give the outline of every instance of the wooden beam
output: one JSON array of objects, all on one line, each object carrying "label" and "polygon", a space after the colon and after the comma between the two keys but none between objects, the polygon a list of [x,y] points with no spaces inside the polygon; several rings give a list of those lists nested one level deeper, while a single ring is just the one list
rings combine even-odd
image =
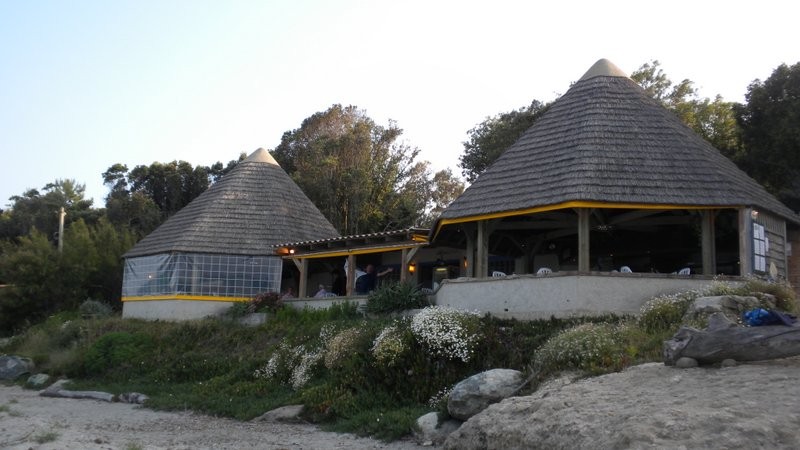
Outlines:
[{"label": "wooden beam", "polygon": [[488,273],[488,252],[489,234],[487,230],[487,220],[481,220],[477,222],[476,258],[475,265],[475,272],[474,276],[477,278],[486,278]]},{"label": "wooden beam", "polygon": [[355,256],[351,254],[347,258],[348,265],[347,269],[346,278],[347,283],[346,286],[346,292],[347,296],[352,296],[354,291],[355,279],[354,280],[355,272],[355,268],[356,260]]},{"label": "wooden beam", "polygon": [[464,255],[467,259],[467,266],[464,271],[464,277],[475,277],[475,234],[471,233],[466,233],[467,241],[467,247],[466,254]]},{"label": "wooden beam", "polygon": [[578,272],[589,272],[591,267],[590,262],[590,226],[591,210],[587,208],[577,208],[578,220]]},{"label": "wooden beam", "polygon": [[701,224],[701,239],[702,255],[703,275],[716,275],[716,259],[715,236],[715,215],[714,211],[704,210],[700,212]]},{"label": "wooden beam", "polygon": [[307,294],[308,290],[308,276],[309,260],[304,258],[301,260],[299,269],[300,273],[298,294],[298,298],[305,298],[309,296]]},{"label": "wooden beam", "polygon": [[409,250],[404,248],[401,252],[401,257],[400,278],[400,282],[406,282],[408,275],[408,264],[406,263],[408,251]]},{"label": "wooden beam", "polygon": [[752,220],[751,216],[752,208],[748,207],[743,207],[738,210],[739,251],[739,276],[751,275],[753,272],[753,247]]}]

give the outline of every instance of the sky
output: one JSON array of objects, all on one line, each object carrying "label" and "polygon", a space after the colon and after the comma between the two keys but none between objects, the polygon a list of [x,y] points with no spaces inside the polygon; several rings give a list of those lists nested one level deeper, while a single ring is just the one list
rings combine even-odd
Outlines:
[{"label": "sky", "polygon": [[701,96],[743,102],[750,82],[767,78],[778,65],[800,62],[796,21],[800,14],[800,3],[786,0],[736,1],[525,1],[343,0],[339,1],[71,0],[0,0],[0,208],[6,208],[10,197],[61,179],[74,179],[86,186],[86,196],[101,208],[108,192],[100,175],[116,162],[133,166],[181,159],[200,166],[236,159],[240,153],[277,147],[284,132],[298,128],[304,119],[337,103],[358,106],[381,125],[393,119],[404,131],[402,141],[421,150],[420,158],[431,162],[434,170],[449,168],[460,175],[457,163],[469,130],[489,116],[526,106],[533,100],[550,101],[566,91],[596,60],[606,57],[628,74],[650,60],[658,60],[671,80],[692,79]]}]

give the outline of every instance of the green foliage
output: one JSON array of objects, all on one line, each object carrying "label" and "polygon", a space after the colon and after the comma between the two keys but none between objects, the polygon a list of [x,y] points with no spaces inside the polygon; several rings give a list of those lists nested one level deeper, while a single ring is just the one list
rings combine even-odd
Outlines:
[{"label": "green foliage", "polygon": [[277,292],[264,292],[255,296],[251,301],[254,312],[275,312],[284,307],[284,304],[282,298]]},{"label": "green foliage", "polygon": [[638,320],[638,326],[647,332],[652,333],[658,333],[664,331],[676,331],[681,324],[684,316],[691,303],[701,294],[696,291],[690,291],[682,293],[661,295],[648,300],[641,308]]},{"label": "green foliage", "polygon": [[639,84],[648,94],[674,113],[688,126],[728,157],[735,160],[740,156],[742,146],[732,103],[726,102],[718,95],[712,100],[708,98],[699,98],[691,80],[685,79],[678,83],[673,83],[662,69],[658,61],[654,60],[641,66],[631,74],[631,78]]},{"label": "green foliage", "polygon": [[81,315],[85,317],[100,318],[108,317],[112,314],[112,310],[110,306],[100,301],[88,299],[81,303],[78,310]]},{"label": "green foliage", "polygon": [[382,231],[386,229],[413,226],[426,220],[426,211],[430,206],[433,186],[446,188],[452,179],[447,172],[438,174],[440,179],[436,184],[431,178],[430,164],[426,161],[415,162],[420,150],[398,141],[403,132],[394,121],[385,126],[378,124],[357,107],[335,104],[325,111],[316,113],[304,120],[299,128],[284,133],[280,143],[272,152],[273,156],[341,234],[346,235]]},{"label": "green foliage", "polygon": [[81,220],[74,221],[64,232],[63,253],[59,254],[55,247],[46,236],[35,229],[27,236],[20,237],[17,243],[6,243],[3,247],[3,256],[0,260],[0,277],[12,286],[0,290],[0,335],[7,335],[23,329],[46,316],[62,310],[74,310],[85,298],[101,298],[108,301],[119,302],[122,280],[122,261],[120,257],[133,243],[132,235],[124,231],[117,231],[105,219],[101,219],[91,228]]},{"label": "green foliage", "polygon": [[428,305],[427,297],[413,284],[404,282],[388,282],[382,284],[375,290],[370,293],[367,302],[367,308],[369,312],[381,314],[421,308]]},{"label": "green foliage", "polygon": [[596,374],[620,370],[625,364],[630,356],[623,338],[624,326],[607,324],[585,323],[563,331],[549,340],[535,353],[534,364],[542,373],[551,373],[559,370],[570,369],[577,369]]},{"label": "green foliage", "polygon": [[85,367],[87,375],[91,376],[116,369],[126,371],[136,367],[138,362],[148,358],[154,344],[151,337],[142,333],[113,332],[105,335],[95,342],[86,352]]},{"label": "green foliage", "polygon": [[790,66],[785,64],[779,65],[765,81],[756,80],[751,83],[745,96],[746,104],[736,106],[736,118],[740,128],[745,150],[738,162],[745,171],[794,210],[800,209],[800,187],[797,182],[800,171],[800,86],[800,62]]},{"label": "green foliage", "polygon": [[58,432],[50,431],[45,432],[41,432],[32,437],[34,441],[39,444],[43,444],[55,441],[59,436]]},{"label": "green foliage", "polygon": [[753,277],[749,277],[739,289],[740,295],[750,295],[754,293],[760,293],[772,295],[775,297],[776,308],[788,312],[795,313],[800,312],[798,309],[796,294],[792,286],[784,282],[771,282]]},{"label": "green foliage", "polygon": [[510,146],[547,111],[549,105],[534,99],[529,106],[487,118],[468,132],[469,140],[463,143],[465,149],[459,159],[459,165],[462,169],[462,173],[468,182],[472,182],[484,171]]}]

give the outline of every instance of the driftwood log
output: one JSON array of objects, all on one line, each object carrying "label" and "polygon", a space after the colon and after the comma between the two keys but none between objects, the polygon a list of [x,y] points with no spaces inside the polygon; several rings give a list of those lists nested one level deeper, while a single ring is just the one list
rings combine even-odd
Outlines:
[{"label": "driftwood log", "polygon": [[672,338],[664,342],[663,353],[665,365],[673,365],[682,357],[693,358],[701,364],[712,364],[728,359],[739,361],[754,361],[774,359],[800,355],[800,326],[772,325],[768,326],[748,327],[737,326],[721,313],[715,313],[709,317],[709,326],[705,331],[687,327],[681,327]]}]

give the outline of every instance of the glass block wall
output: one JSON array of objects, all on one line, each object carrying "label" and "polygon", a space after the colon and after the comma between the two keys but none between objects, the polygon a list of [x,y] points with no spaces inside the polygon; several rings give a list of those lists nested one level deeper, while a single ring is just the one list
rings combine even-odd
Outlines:
[{"label": "glass block wall", "polygon": [[282,260],[275,256],[251,256],[179,253],[154,255],[126,259],[122,292],[123,297],[171,295],[181,294],[186,295],[232,297],[252,297],[261,292],[278,292],[280,288]]}]

